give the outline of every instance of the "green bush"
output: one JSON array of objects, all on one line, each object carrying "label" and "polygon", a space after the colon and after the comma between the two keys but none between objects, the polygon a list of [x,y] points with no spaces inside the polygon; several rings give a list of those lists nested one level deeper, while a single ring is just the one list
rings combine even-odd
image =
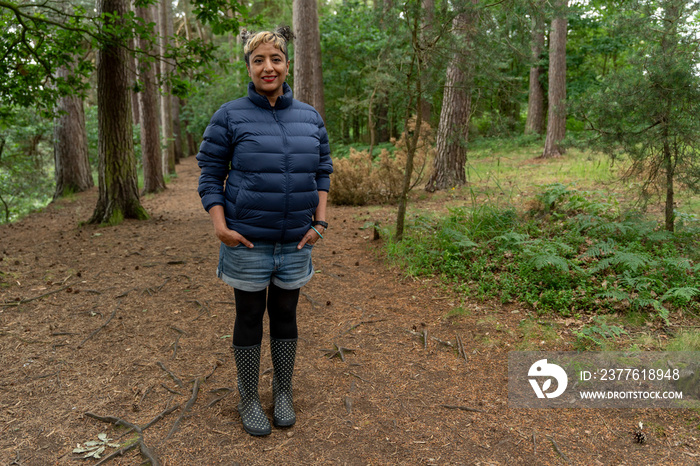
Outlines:
[{"label": "green bush", "polygon": [[561,185],[548,185],[536,197],[536,208],[521,214],[513,208],[485,204],[473,210],[457,209],[442,218],[416,217],[403,242],[388,242],[388,255],[414,275],[438,275],[459,285],[461,289],[481,299],[500,298],[503,302],[520,301],[540,312],[555,312],[566,316],[601,311],[646,312],[667,319],[671,310],[698,306],[700,299],[700,267],[696,245],[700,237],[698,230],[670,233],[638,216],[621,213],[616,202],[597,193],[580,192]]}]

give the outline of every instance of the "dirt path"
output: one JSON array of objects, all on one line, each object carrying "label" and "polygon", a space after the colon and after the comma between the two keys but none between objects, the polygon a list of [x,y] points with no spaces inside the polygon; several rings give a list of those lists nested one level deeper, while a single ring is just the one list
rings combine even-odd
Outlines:
[{"label": "dirt path", "polygon": [[[143,200],[153,219],[110,227],[78,226],[92,214],[95,192],[58,203],[13,225],[0,226],[0,389],[0,465],[78,464],[73,448],[105,433],[121,445],[138,435],[86,415],[112,416],[142,427],[143,442],[164,465],[263,464],[557,464],[694,465],[700,463],[699,413],[677,410],[516,410],[507,407],[507,355],[521,337],[517,326],[524,312],[467,302],[468,316],[445,318],[452,307],[461,305],[459,298],[435,282],[407,280],[377,259],[376,244],[362,227],[371,216],[366,209],[330,207],[330,233],[314,250],[317,275],[304,289],[299,308],[300,344],[294,382],[298,422],[291,430],[275,429],[267,438],[252,438],[243,432],[236,409],[235,370],[230,348],[233,317],[233,293],[214,276],[218,247],[195,190],[198,171],[193,158],[184,160],[167,192]],[[271,407],[269,349],[263,344],[262,400],[266,409]],[[644,446],[633,442],[631,431],[640,420],[648,427],[650,440]],[[137,465],[143,461],[136,447],[108,464]],[[465,345],[468,361],[442,342],[454,341],[458,334]],[[427,347],[419,334],[428,331]]]}]

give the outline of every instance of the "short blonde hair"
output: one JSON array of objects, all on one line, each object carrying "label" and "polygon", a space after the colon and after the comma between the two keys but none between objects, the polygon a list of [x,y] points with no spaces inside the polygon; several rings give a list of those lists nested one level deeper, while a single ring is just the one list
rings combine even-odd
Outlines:
[{"label": "short blonde hair", "polygon": [[243,47],[245,62],[249,65],[249,60],[250,56],[255,49],[262,44],[267,43],[271,43],[277,48],[284,53],[286,59],[289,60],[287,43],[294,38],[294,36],[289,27],[283,27],[273,31],[263,31],[255,33],[251,33],[244,29],[241,33],[241,37],[244,43],[244,49]]}]

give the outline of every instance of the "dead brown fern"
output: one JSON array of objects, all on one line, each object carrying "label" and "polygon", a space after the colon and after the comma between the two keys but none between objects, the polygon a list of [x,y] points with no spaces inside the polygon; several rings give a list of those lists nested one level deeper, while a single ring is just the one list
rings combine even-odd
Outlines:
[{"label": "dead brown fern", "polygon": [[[392,153],[385,148],[374,160],[367,151],[358,151],[351,148],[349,157],[334,161],[333,187],[330,194],[331,202],[337,205],[359,205],[389,203],[393,203],[397,201],[400,195],[403,181],[407,155],[405,131],[398,140],[391,139],[395,149]],[[414,160],[411,188],[422,182],[431,161],[434,156],[435,148],[434,132],[428,123],[422,123],[421,132]],[[408,123],[415,125],[415,119]]]}]

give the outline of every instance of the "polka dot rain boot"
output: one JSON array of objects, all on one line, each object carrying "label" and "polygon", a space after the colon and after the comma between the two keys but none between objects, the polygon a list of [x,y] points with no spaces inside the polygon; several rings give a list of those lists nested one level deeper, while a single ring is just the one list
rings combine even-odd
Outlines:
[{"label": "polka dot rain boot", "polygon": [[259,399],[258,390],[260,355],[260,344],[255,346],[241,347],[234,346],[234,353],[237,369],[238,388],[240,396],[240,400],[238,408],[245,431],[251,435],[256,436],[263,436],[271,434],[271,427],[268,419],[263,410]]},{"label": "polka dot rain boot", "polygon": [[292,389],[292,377],[294,368],[297,340],[282,340],[270,339],[271,351],[274,373],[272,383],[274,406],[274,413],[273,422],[276,427],[289,427],[295,424],[296,418],[293,406]]}]

